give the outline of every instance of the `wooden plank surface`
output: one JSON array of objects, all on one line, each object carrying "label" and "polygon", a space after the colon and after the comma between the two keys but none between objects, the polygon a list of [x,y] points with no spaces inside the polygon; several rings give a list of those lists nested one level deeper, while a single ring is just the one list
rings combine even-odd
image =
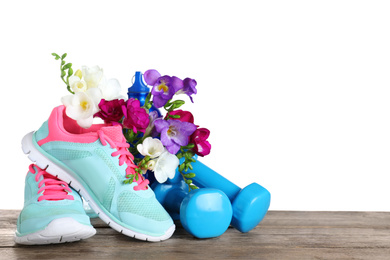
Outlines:
[{"label": "wooden plank surface", "polygon": [[243,234],[233,228],[229,228],[222,236],[211,239],[197,239],[188,234],[179,224],[175,233],[169,240],[158,243],[144,242],[129,238],[113,230],[98,219],[93,219],[93,224],[97,230],[97,234],[93,237],[83,241],[56,245],[34,246],[23,246],[13,243],[13,237],[16,226],[16,221],[19,211],[13,210],[0,210],[0,259],[172,259],[276,259],[280,260],[287,259],[390,259],[390,212],[325,212],[269,211],[260,225],[248,233]]}]

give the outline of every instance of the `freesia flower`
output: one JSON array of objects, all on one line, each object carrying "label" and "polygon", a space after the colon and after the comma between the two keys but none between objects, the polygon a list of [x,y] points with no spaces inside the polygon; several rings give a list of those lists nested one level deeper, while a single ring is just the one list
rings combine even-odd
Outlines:
[{"label": "freesia flower", "polygon": [[102,93],[102,96],[105,100],[110,101],[116,99],[124,99],[124,98],[121,94],[121,88],[120,84],[118,80],[113,78],[108,80],[107,81],[105,77],[103,77],[100,82],[98,86]]},{"label": "freesia flower", "polygon": [[155,70],[149,70],[144,73],[144,77],[145,81],[148,85],[153,86],[151,92],[153,96],[153,104],[158,108],[162,107],[166,104],[168,100],[172,99],[173,95],[179,90],[183,87],[183,81],[177,77],[173,76],[161,76],[159,72]]},{"label": "freesia flower", "polygon": [[154,123],[157,118],[158,120],[158,113],[157,111],[153,111],[149,113],[149,124],[144,133],[144,136],[149,136],[149,135],[153,137],[157,136],[157,132],[156,134]]},{"label": "freesia flower", "polygon": [[89,88],[84,80],[81,80],[81,78],[77,76],[71,76],[69,79],[69,85],[73,91],[74,92],[84,92]]},{"label": "freesia flower", "polygon": [[191,136],[189,141],[195,145],[192,149],[196,154],[203,157],[204,156],[209,154],[211,149],[211,145],[210,144],[207,140],[210,134],[209,130],[205,128],[198,128]]},{"label": "freesia flower", "polygon": [[111,79],[107,80],[103,75],[103,71],[100,67],[96,66],[91,67],[83,66],[82,71],[78,70],[76,75],[70,77],[69,80],[70,85],[74,92],[81,91],[85,91],[90,88],[99,88],[102,93],[102,98],[109,101],[116,99],[125,99],[120,93],[121,91],[121,87],[117,79]]},{"label": "freesia flower", "polygon": [[103,71],[100,67],[96,66],[91,67],[83,66],[82,69],[82,74],[84,79],[87,84],[88,88],[91,88],[98,87],[99,84],[103,76]]},{"label": "freesia flower", "polygon": [[175,175],[176,169],[179,165],[179,159],[174,155],[167,151],[166,151],[160,155],[157,160],[155,164],[153,169],[156,180],[160,183],[166,182],[167,178],[173,178]]},{"label": "freesia flower", "polygon": [[193,100],[191,96],[192,95],[197,93],[197,89],[196,88],[197,82],[193,79],[189,78],[185,78],[183,81],[183,88],[179,90],[176,94],[183,94],[183,93],[188,95],[192,103],[193,103]]},{"label": "freesia flower", "polygon": [[144,133],[149,124],[149,116],[146,110],[145,109],[140,107],[140,101],[136,99],[132,98],[131,98],[127,100],[127,106],[123,108],[123,112],[125,117],[123,121],[123,124],[126,128],[131,129],[136,133],[139,131]]},{"label": "freesia flower", "polygon": [[145,156],[149,156],[152,160],[153,159],[159,156],[163,153],[165,149],[163,145],[159,139],[150,137],[147,137],[143,142],[142,144],[138,144],[137,146],[137,150],[139,151],[141,155]]},{"label": "freesia flower", "polygon": [[175,154],[179,151],[181,146],[186,146],[189,141],[189,136],[198,128],[194,124],[186,122],[182,122],[178,120],[167,120],[159,119],[155,121],[155,125],[157,132],[161,133],[161,141],[163,144],[171,154]]},{"label": "freesia flower", "polygon": [[77,92],[72,95],[64,96],[61,100],[64,105],[65,105],[66,109],[66,114],[71,118],[77,121],[80,126],[84,128],[88,128],[92,125],[93,121],[93,115],[99,111],[98,106],[101,99],[101,93],[99,89],[95,88],[96,89],[89,89],[85,92]]},{"label": "freesia flower", "polygon": [[172,115],[179,115],[180,117],[176,119],[177,118],[172,118],[172,120],[178,120],[184,122],[194,123],[194,118],[191,112],[187,111],[179,110],[173,110],[175,111],[171,111],[167,114]]},{"label": "freesia flower", "polygon": [[105,123],[109,123],[118,124],[118,123],[122,118],[124,116],[123,112],[123,108],[126,108],[126,102],[122,99],[115,99],[110,101],[104,100],[106,99],[101,99],[101,100],[98,106],[99,106],[100,111],[98,113],[94,114],[94,117],[98,117],[104,120]]}]

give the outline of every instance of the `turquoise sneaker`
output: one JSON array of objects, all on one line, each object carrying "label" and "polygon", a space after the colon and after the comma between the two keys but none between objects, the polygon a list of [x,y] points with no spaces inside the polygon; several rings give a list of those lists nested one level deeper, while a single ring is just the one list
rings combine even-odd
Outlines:
[{"label": "turquoise sneaker", "polygon": [[[171,237],[175,229],[175,225],[169,215],[157,200],[153,191],[148,185],[149,181],[135,171],[136,167],[133,162],[133,157],[127,148],[129,147],[123,135],[121,125],[114,126],[105,124],[93,125],[87,129],[79,127],[76,121],[66,115],[64,106],[59,106],[53,110],[48,120],[35,132],[31,132],[24,137],[22,143],[23,150],[32,161],[36,161],[37,165],[43,168],[47,167],[46,171],[56,176],[67,183],[81,194],[81,195],[104,222],[117,231],[134,238],[153,242],[165,240]],[[130,177],[135,179],[131,184],[125,184],[124,181]]]},{"label": "turquoise sneaker", "polygon": [[14,238],[15,242],[19,244],[33,245],[72,242],[88,238],[94,235],[96,231],[91,225],[89,217],[85,213],[80,196],[64,182],[49,174],[44,170],[32,164],[29,168],[25,181],[25,198],[24,207],[19,216],[17,222],[17,228]]}]

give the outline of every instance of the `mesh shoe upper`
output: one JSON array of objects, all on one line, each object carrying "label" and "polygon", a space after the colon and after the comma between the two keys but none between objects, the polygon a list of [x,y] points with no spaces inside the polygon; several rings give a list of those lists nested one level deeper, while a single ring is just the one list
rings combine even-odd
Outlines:
[{"label": "mesh shoe upper", "polygon": [[80,196],[65,183],[59,180],[53,176],[47,173],[42,169],[35,165],[30,165],[25,181],[25,196],[24,206],[18,218],[17,227],[17,235],[22,236],[42,230],[53,220],[63,218],[72,218],[84,225],[91,226],[89,218],[85,213]]},{"label": "mesh shoe upper", "polygon": [[175,225],[169,215],[156,199],[154,193],[143,176],[138,175],[133,183],[124,185],[124,180],[131,175],[137,175],[132,155],[127,150],[128,145],[123,135],[121,126],[113,126],[104,124],[94,125],[88,129],[80,128],[75,121],[66,116],[65,107],[61,106],[54,109],[48,121],[43,124],[39,130],[34,133],[33,140],[34,145],[51,161],[63,169],[76,181],[81,184],[82,189],[86,191],[93,201],[102,212],[119,225],[139,233],[153,237],[163,235]]}]

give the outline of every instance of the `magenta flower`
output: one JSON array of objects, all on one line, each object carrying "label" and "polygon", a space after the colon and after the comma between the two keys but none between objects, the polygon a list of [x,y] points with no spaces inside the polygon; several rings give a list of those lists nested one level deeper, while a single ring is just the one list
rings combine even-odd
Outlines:
[{"label": "magenta flower", "polygon": [[127,102],[127,106],[123,108],[124,117],[123,124],[125,128],[131,129],[136,133],[139,131],[144,133],[149,124],[149,116],[146,110],[145,109],[140,107],[140,101],[136,99],[132,98],[130,98]]},{"label": "magenta flower", "polygon": [[189,137],[193,134],[197,127],[194,124],[186,122],[182,122],[178,120],[167,120],[159,119],[155,121],[155,125],[157,132],[161,133],[161,141],[163,144],[171,154],[175,154],[179,151],[181,146],[186,146],[189,142]]},{"label": "magenta flower", "polygon": [[209,154],[211,149],[211,145],[210,144],[207,140],[210,134],[209,130],[205,128],[198,128],[191,136],[189,141],[195,145],[192,149],[196,154],[203,157],[204,156]]},{"label": "magenta flower", "polygon": [[173,76],[162,76],[158,71],[154,70],[149,70],[144,73],[144,77],[145,81],[148,85],[153,86],[151,92],[153,96],[153,104],[158,108],[163,107],[173,96],[176,92],[183,88],[183,81],[177,77]]},{"label": "magenta flower", "polygon": [[126,106],[126,102],[122,99],[118,100],[119,99],[110,100],[112,101],[107,101],[104,99],[102,99],[99,104],[98,106],[99,106],[100,111],[95,114],[94,117],[98,117],[102,119],[106,123],[118,124],[118,123],[122,118],[124,116],[123,112],[123,108],[127,107]]},{"label": "magenta flower", "polygon": [[166,119],[168,115],[176,115],[181,116],[177,119],[171,119],[174,120],[178,120],[184,122],[194,123],[194,118],[191,112],[187,111],[179,110],[176,110],[168,112],[166,117],[164,118]]}]

